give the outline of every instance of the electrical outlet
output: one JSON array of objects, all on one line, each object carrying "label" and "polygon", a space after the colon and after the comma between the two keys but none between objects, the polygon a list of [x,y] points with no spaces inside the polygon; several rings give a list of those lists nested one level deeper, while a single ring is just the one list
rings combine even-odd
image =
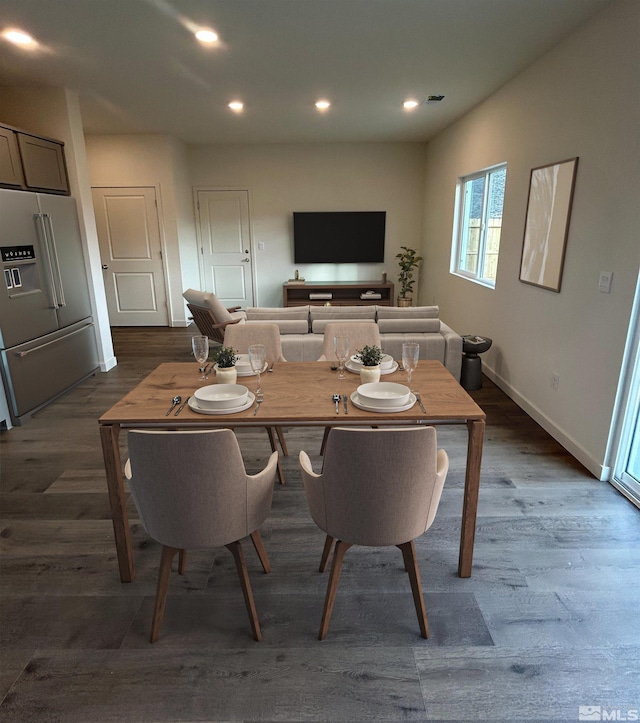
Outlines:
[{"label": "electrical outlet", "polygon": [[258,250],[263,251],[265,250],[265,243],[263,242],[259,242],[258,245]]},{"label": "electrical outlet", "polygon": [[552,389],[557,390],[559,385],[559,374],[557,373],[552,373],[550,380],[550,385]]}]

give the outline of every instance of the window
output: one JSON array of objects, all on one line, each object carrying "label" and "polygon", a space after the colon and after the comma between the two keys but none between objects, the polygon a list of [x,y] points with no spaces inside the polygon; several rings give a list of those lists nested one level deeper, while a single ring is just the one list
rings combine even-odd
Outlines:
[{"label": "window", "polygon": [[457,188],[451,272],[495,288],[502,221],[503,206],[506,176],[506,163],[459,179]]}]

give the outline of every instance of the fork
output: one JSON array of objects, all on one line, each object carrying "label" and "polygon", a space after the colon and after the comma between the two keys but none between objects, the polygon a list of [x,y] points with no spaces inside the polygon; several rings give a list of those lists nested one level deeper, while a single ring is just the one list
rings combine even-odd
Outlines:
[{"label": "fork", "polygon": [[253,416],[257,416],[256,415],[260,406],[263,401],[263,393],[260,389],[260,391],[256,391],[255,397],[256,405]]},{"label": "fork", "polygon": [[413,393],[420,408],[425,415],[427,413],[425,408],[422,402],[420,392],[416,391],[413,391]]}]

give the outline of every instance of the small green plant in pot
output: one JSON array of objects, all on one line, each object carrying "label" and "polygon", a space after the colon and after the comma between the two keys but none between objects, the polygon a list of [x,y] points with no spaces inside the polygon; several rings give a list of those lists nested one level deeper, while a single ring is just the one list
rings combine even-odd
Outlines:
[{"label": "small green plant in pot", "polygon": [[222,369],[234,367],[239,356],[234,348],[222,346],[218,351],[214,352],[212,356],[218,367]]},{"label": "small green plant in pot", "polygon": [[365,345],[364,347],[356,352],[355,357],[364,366],[370,367],[377,366],[380,364],[384,356],[382,350],[378,347]]},{"label": "small green plant in pot", "polygon": [[398,260],[400,271],[398,278],[400,285],[400,294],[398,298],[398,306],[412,306],[412,294],[415,281],[413,273],[423,259],[423,257],[416,255],[418,253],[414,250],[402,245],[402,253],[398,253],[396,257]]},{"label": "small green plant in pot", "polygon": [[360,377],[362,383],[378,382],[380,378],[380,364],[384,356],[382,350],[378,347],[365,345],[362,349],[358,350],[355,355],[355,359],[361,362]]},{"label": "small green plant in pot", "polygon": [[216,372],[216,379],[217,383],[230,384],[235,384],[237,381],[237,371],[235,364],[239,357],[235,349],[223,346],[212,355],[217,365]]}]

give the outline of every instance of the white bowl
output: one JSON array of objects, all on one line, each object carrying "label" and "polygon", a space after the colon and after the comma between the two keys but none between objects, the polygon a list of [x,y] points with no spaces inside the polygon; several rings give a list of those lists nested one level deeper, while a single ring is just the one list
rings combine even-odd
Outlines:
[{"label": "white bowl", "polygon": [[248,394],[248,390],[245,386],[236,384],[214,384],[197,389],[194,393],[195,398],[202,409],[221,409],[238,407],[247,401]]},{"label": "white bowl", "polygon": [[384,407],[394,407],[408,405],[411,393],[409,388],[400,384],[388,382],[376,382],[360,385],[357,390],[359,396],[363,401],[371,406]]},{"label": "white bowl", "polygon": [[[393,358],[389,354],[384,354],[380,366],[381,370],[390,368],[394,362]],[[351,355],[350,361],[354,369],[359,369],[362,365],[359,359],[356,358],[356,355]]]},{"label": "white bowl", "polygon": [[249,369],[251,368],[248,354],[239,354],[235,365],[238,370],[245,370],[245,368]]}]

